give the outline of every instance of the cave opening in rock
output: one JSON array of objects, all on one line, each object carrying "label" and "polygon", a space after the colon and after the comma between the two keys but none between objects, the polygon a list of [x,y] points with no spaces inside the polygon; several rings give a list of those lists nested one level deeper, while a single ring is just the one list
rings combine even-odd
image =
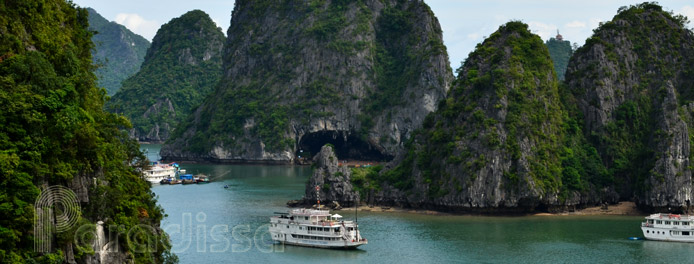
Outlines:
[{"label": "cave opening in rock", "polygon": [[328,143],[333,145],[338,158],[342,160],[387,161],[393,157],[382,153],[368,142],[363,140],[357,136],[349,134],[345,136],[345,132],[331,131],[317,131],[319,132],[309,133],[300,138],[297,152],[297,156],[310,159],[320,152],[321,147]]}]

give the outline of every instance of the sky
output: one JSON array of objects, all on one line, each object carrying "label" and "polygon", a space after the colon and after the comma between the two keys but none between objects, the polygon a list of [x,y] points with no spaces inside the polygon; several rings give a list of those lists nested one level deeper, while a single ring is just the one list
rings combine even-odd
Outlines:
[{"label": "sky", "polygon": [[[447,47],[452,68],[456,70],[478,43],[498,29],[500,25],[512,20],[519,20],[528,24],[531,31],[545,40],[555,36],[558,29],[564,39],[582,45],[599,23],[611,20],[620,6],[626,6],[644,2],[629,0],[584,0],[580,1],[550,0],[425,0],[438,18],[442,28],[444,43]],[[118,0],[72,0],[80,7],[91,7],[107,19],[118,23],[151,41],[161,25],[193,9],[199,9],[209,14],[213,21],[226,32],[229,26],[235,0]],[[694,0],[664,0],[658,2],[666,10],[685,15],[694,21]],[[689,28],[693,27],[694,23],[690,23]]]}]

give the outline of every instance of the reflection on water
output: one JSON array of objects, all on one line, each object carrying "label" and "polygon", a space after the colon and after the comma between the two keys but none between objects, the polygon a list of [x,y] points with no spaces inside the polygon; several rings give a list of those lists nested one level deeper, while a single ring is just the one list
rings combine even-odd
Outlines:
[{"label": "reflection on water", "polygon": [[[183,167],[191,173],[203,173],[212,176],[213,183],[201,185],[154,185],[153,189],[168,216],[161,225],[171,236],[175,251],[182,263],[340,263],[348,262],[379,263],[444,263],[448,262],[499,263],[547,263],[551,262],[606,263],[683,263],[694,259],[694,244],[665,242],[627,240],[632,236],[642,236],[640,229],[641,217],[594,216],[586,217],[498,217],[422,215],[418,214],[359,212],[360,233],[369,240],[369,244],[352,251],[319,249],[291,246],[274,245],[267,233],[267,224],[273,212],[286,212],[285,202],[303,196],[305,182],[311,173],[311,167],[285,166],[184,164]],[[339,213],[350,220],[354,217],[353,210],[344,210]],[[156,145],[144,145],[156,149]]]}]

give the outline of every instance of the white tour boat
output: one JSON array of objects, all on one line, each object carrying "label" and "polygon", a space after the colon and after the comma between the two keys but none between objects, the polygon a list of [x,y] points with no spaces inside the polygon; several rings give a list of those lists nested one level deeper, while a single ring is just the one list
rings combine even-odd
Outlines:
[{"label": "white tour boat", "polygon": [[269,230],[272,236],[273,241],[277,241],[285,244],[324,248],[355,248],[361,245],[367,244],[367,239],[360,237],[357,223],[353,221],[343,221],[339,214],[330,214],[329,210],[313,209],[294,209],[287,213],[276,213],[280,215],[271,217]]},{"label": "white tour boat", "polygon": [[645,217],[647,221],[642,223],[641,228],[646,239],[653,240],[667,241],[686,242],[694,242],[694,216],[673,214],[664,214],[661,213],[652,215]]},{"label": "white tour boat", "polygon": [[149,170],[144,170],[144,176],[146,180],[152,183],[160,183],[164,179],[168,179],[175,178],[176,174],[176,167],[168,164],[160,164],[154,163]]}]

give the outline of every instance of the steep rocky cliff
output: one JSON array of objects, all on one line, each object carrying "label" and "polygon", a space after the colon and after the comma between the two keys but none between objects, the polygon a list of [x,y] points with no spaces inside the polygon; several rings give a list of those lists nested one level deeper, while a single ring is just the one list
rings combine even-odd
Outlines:
[{"label": "steep rocky cliff", "polygon": [[562,138],[561,121],[562,114],[557,82],[547,48],[538,36],[530,33],[526,25],[520,22],[509,22],[501,27],[473,51],[458,71],[458,78],[454,83],[447,99],[440,103],[438,111],[426,117],[422,130],[414,136],[406,151],[400,158],[398,167],[381,174],[380,178],[372,179],[371,186],[376,186],[376,201],[416,207],[446,208],[454,210],[532,210],[540,204],[557,203],[561,182],[561,166],[558,154]]},{"label": "steep rocky cliff", "polygon": [[104,87],[109,95],[113,95],[120,89],[122,81],[134,74],[139,70],[150,44],[148,40],[132,32],[122,25],[107,20],[91,8],[87,8],[89,15],[89,30],[97,32],[92,38],[92,42],[96,45],[92,51],[92,58],[95,64],[101,65],[96,71],[97,78],[99,79],[99,85]]},{"label": "steep rocky cliff", "polygon": [[151,47],[148,51],[140,71],[135,75],[123,81],[123,86],[107,105],[109,111],[123,114],[131,120],[133,127],[130,131],[130,136],[141,141],[162,142],[168,138],[177,124],[187,116],[212,90],[222,73],[222,49],[225,36],[207,14],[199,10],[194,10],[174,19],[162,26],[155,36]]},{"label": "steep rocky cliff", "polygon": [[[320,198],[322,204],[329,204],[334,201],[343,206],[350,206],[360,199],[359,193],[353,188],[352,181],[352,170],[345,165],[340,167],[340,163],[335,153],[333,145],[324,145],[319,152],[314,158],[314,164],[315,168],[312,176],[306,186],[305,195],[303,199],[303,204],[308,205],[316,204],[317,198]],[[317,192],[315,186],[319,186],[318,190]]]},{"label": "steep rocky cliff", "polygon": [[186,121],[180,125],[173,137],[162,149],[161,156],[166,159],[176,159],[247,162],[294,162],[296,152],[309,156],[318,152],[325,143],[334,144],[338,157],[386,160],[394,156],[414,130],[420,127],[425,116],[436,109],[436,103],[444,97],[452,77],[439,23],[427,5],[420,1],[389,0],[333,1],[285,1],[280,4],[270,1],[256,1],[238,0],[234,9],[224,54],[224,75],[218,87]]},{"label": "steep rocky cliff", "polygon": [[691,163],[692,154],[690,147],[693,137],[692,101],[694,97],[694,35],[686,27],[685,18],[663,11],[661,7],[651,3],[621,9],[612,21],[602,24],[573,57],[567,71],[567,84],[583,117],[585,136],[598,151],[608,169],[608,179],[623,199],[635,199],[640,206],[657,210],[678,209],[689,205],[692,196]]},{"label": "steep rocky cliff", "polygon": [[584,46],[576,51],[569,64],[565,83],[557,83],[547,50],[536,36],[529,33],[526,25],[515,21],[506,24],[477,47],[461,68],[447,99],[440,104],[438,110],[425,119],[422,130],[417,132],[402,154],[382,172],[369,174],[364,178],[352,176],[351,181],[364,199],[376,203],[459,211],[504,212],[556,211],[596,204],[632,200],[644,210],[689,212],[692,189],[690,164],[693,120],[694,35],[684,27],[686,19],[664,11],[652,2],[620,9],[612,21],[602,24]]}]

